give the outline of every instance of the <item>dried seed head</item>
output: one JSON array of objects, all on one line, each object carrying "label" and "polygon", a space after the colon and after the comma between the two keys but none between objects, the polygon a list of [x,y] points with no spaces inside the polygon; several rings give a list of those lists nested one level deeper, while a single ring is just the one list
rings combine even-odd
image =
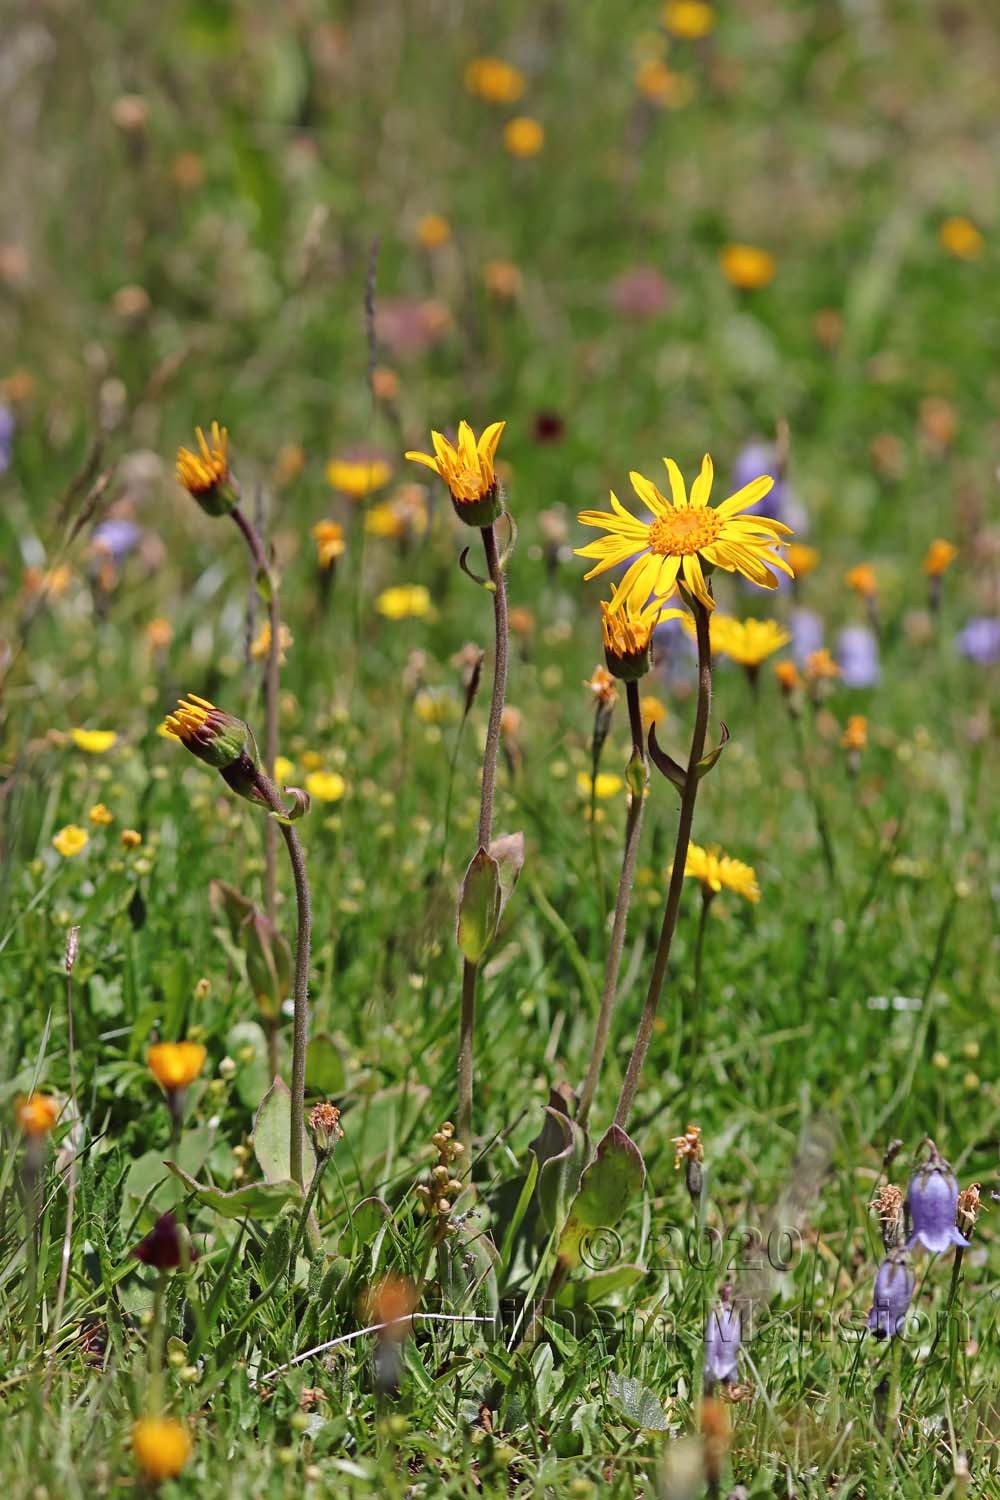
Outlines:
[{"label": "dried seed head", "polygon": [[902,1191],[890,1182],[882,1186],[877,1197],[870,1202],[869,1207],[876,1211],[879,1218],[881,1235],[884,1249],[888,1252],[902,1244],[904,1237],[904,1200]]},{"label": "dried seed head", "polygon": [[341,1111],[326,1100],[314,1106],[309,1115],[309,1124],[313,1134],[317,1152],[322,1156],[328,1156],[344,1134],[340,1125]]}]

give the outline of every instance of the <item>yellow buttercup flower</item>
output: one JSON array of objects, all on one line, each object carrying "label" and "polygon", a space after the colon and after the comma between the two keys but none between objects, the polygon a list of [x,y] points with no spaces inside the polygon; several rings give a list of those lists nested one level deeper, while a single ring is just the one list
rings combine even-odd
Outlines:
[{"label": "yellow buttercup flower", "polygon": [[708,504],[713,477],[712,459],[706,454],[689,498],[679,468],[672,459],[664,458],[672,493],[670,502],[653,483],[634,471],[629,476],[635,492],[653,514],[652,522],[639,521],[628,512],[611,492],[612,514],[586,510],[577,517],[582,524],[603,529],[610,534],[577,550],[577,555],[599,560],[585,578],[589,579],[639,554],[620,581],[610,605],[611,613],[620,612],[630,595],[644,603],[652,593],[667,599],[680,583],[709,610],[715,607],[704,576],[703,563],[740,574],[769,589],[778,586],[774,567],[792,576],[791,566],[773,549],[791,529],[767,516],[739,514],[769,493],[774,478],[764,474],[712,509]]},{"label": "yellow buttercup flower", "polygon": [[89,841],[89,836],[86,830],[75,824],[70,824],[62,828],[52,839],[52,845],[60,855],[66,858],[74,857],[84,849]]},{"label": "yellow buttercup flower", "polygon": [[981,254],[984,242],[983,235],[973,222],[964,216],[952,216],[945,219],[939,227],[938,234],[939,241],[944,249],[955,258],[968,260],[977,259]]},{"label": "yellow buttercup flower", "polygon": [[820,553],[816,548],[800,543],[789,543],[787,555],[796,580],[800,580],[815,571],[820,561]]},{"label": "yellow buttercup flower", "polygon": [[279,754],[274,761],[274,776],[279,785],[286,785],[295,774],[295,763],[289,758]]},{"label": "yellow buttercup flower", "polygon": [[472,60],[465,69],[464,82],[468,92],[490,103],[499,104],[510,104],[516,102],[524,93],[526,84],[524,76],[519,69],[499,58],[484,56]]},{"label": "yellow buttercup flower", "polygon": [[[759,621],[753,618],[742,621],[727,615],[713,614],[710,624],[710,639],[713,652],[726,656],[746,668],[754,669],[789,642],[791,634],[775,621]],[[685,617],[684,625],[694,635],[693,620],[688,624],[690,617]]]},{"label": "yellow buttercup flower", "polygon": [[80,728],[72,728],[71,733],[71,739],[77,747],[89,753],[96,754],[104,753],[113,748],[117,740],[117,734],[110,730],[91,730]]},{"label": "yellow buttercup flower", "polygon": [[36,1138],[48,1134],[54,1127],[58,1119],[60,1108],[58,1101],[51,1096],[34,1093],[29,1096],[19,1096],[15,1102],[15,1118],[18,1126],[25,1135]]},{"label": "yellow buttercup flower", "polygon": [[319,566],[324,570],[330,568],[346,549],[343,526],[339,523],[331,520],[322,520],[312,527],[312,534],[315,541]]},{"label": "yellow buttercup flower", "polygon": [[493,423],[485,428],[478,440],[469,424],[463,420],[459,422],[457,446],[436,431],[431,432],[434,455],[408,449],[406,459],[423,465],[438,474],[447,486],[457,513],[471,525],[482,527],[490,525],[501,512],[494,463],[496,450],[506,424],[502,421]]},{"label": "yellow buttercup flower", "polygon": [[623,788],[625,784],[621,777],[613,773],[599,772],[593,783],[591,776],[583,771],[577,773],[576,782],[579,793],[589,799],[593,789],[593,794],[597,800],[606,800],[617,795]]},{"label": "yellow buttercup flower", "polygon": [[545,134],[544,127],[534,118],[527,116],[518,116],[508,122],[504,129],[504,145],[510,155],[520,158],[527,158],[537,155],[544,145]]},{"label": "yellow buttercup flower", "polygon": [[353,500],[361,500],[388,483],[392,475],[391,466],[382,459],[331,459],[326,468],[326,477],[331,487]]},{"label": "yellow buttercup flower", "polygon": [[338,772],[317,771],[310,773],[305,780],[305,789],[314,800],[326,803],[338,802],[344,795],[346,790],[346,782]]},{"label": "yellow buttercup flower", "polygon": [[448,220],[438,213],[430,213],[425,215],[418,221],[416,232],[418,242],[425,249],[432,250],[440,248],[447,244],[451,237],[451,228]]},{"label": "yellow buttercup flower", "polygon": [[699,880],[706,896],[710,898],[724,889],[729,890],[756,904],[760,899],[760,892],[755,872],[749,865],[722,853],[718,846],[703,848],[692,843],[688,849],[684,875]]},{"label": "yellow buttercup flower", "polygon": [[928,577],[936,578],[941,576],[958,554],[958,549],[950,542],[939,537],[931,543],[923,561],[922,570]]},{"label": "yellow buttercup flower", "polygon": [[198,446],[197,453],[182,447],[177,450],[176,475],[179,482],[209,515],[222,515],[232,510],[236,503],[238,495],[231,476],[228,459],[228,431],[216,422],[212,423],[210,444],[200,426],[195,429]]},{"label": "yellow buttercup flower", "polygon": [[203,1044],[187,1041],[177,1043],[167,1042],[156,1043],[148,1049],[146,1062],[156,1080],[168,1093],[185,1088],[199,1076],[205,1064],[207,1052]]},{"label": "yellow buttercup flower", "polygon": [[724,275],[731,285],[741,290],[758,290],[768,285],[774,276],[776,267],[774,258],[767,250],[747,244],[730,244],[723,249],[719,258]]},{"label": "yellow buttercup flower", "polygon": [[155,1483],[175,1477],[183,1470],[191,1454],[192,1442],[187,1429],[177,1421],[166,1417],[145,1417],[135,1422],[132,1429],[132,1449],[138,1466],[145,1478]]},{"label": "yellow buttercup flower", "polygon": [[90,808],[88,815],[88,820],[96,826],[109,826],[113,821],[113,816],[104,803],[98,803]]},{"label": "yellow buttercup flower", "polygon": [[655,599],[650,603],[644,603],[639,593],[627,597],[622,608],[616,612],[613,606],[601,601],[601,628],[607,666],[612,675],[623,680],[637,680],[648,672],[651,664],[650,649],[654,629],[661,620],[681,618],[685,612],[678,609],[664,609],[662,599]]},{"label": "yellow buttercup flower", "polygon": [[663,9],[663,23],[666,29],[679,38],[691,40],[701,39],[713,30],[715,23],[715,14],[712,6],[702,0],[668,0]]},{"label": "yellow buttercup flower", "polygon": [[431,607],[431,595],[425,586],[412,584],[391,587],[380,593],[375,602],[376,608],[385,618],[396,621],[408,618],[422,618],[429,614]]}]

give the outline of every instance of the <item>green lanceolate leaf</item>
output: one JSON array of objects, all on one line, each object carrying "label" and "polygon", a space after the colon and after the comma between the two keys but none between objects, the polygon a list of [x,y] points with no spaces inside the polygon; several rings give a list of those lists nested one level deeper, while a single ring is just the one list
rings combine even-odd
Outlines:
[{"label": "green lanceolate leaf", "polygon": [[573,1268],[580,1263],[582,1248],[588,1236],[598,1229],[613,1229],[631,1203],[640,1197],[645,1181],[645,1170],[641,1153],[623,1129],[613,1124],[599,1142],[594,1157],[581,1176],[578,1193],[573,1201],[560,1238],[558,1256]]},{"label": "green lanceolate leaf", "polygon": [[[287,1086],[277,1076],[261,1102],[254,1120],[253,1141],[255,1154],[267,1183],[286,1182],[291,1177],[290,1156],[290,1094]],[[304,1179],[308,1184],[315,1170],[315,1154],[309,1138],[305,1136],[303,1143],[303,1165]]]},{"label": "green lanceolate leaf", "polygon": [[589,1142],[586,1134],[576,1122],[549,1105],[545,1111],[563,1135],[563,1147],[540,1164],[537,1190],[540,1216],[545,1227],[550,1233],[565,1223],[568,1209],[579,1189],[581,1171],[589,1153]]},{"label": "green lanceolate leaf", "polygon": [[468,866],[460,892],[457,931],[457,943],[465,959],[472,964],[478,963],[484,955],[495,934],[501,909],[501,892],[500,869],[497,860],[484,848],[480,848]]}]

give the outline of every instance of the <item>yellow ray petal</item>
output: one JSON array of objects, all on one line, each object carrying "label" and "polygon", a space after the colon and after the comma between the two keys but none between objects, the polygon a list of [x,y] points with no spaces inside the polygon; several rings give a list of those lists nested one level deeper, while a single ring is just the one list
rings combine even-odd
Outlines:
[{"label": "yellow ray petal", "polygon": [[709,455],[705,454],[703,458],[700,472],[692,487],[690,501],[692,507],[704,507],[707,503],[711,491],[714,475],[713,463]]},{"label": "yellow ray petal", "polygon": [[684,479],[678,466],[674,460],[665,457],[663,461],[668,473],[671,492],[674,507],[680,509],[686,508],[688,503]]}]

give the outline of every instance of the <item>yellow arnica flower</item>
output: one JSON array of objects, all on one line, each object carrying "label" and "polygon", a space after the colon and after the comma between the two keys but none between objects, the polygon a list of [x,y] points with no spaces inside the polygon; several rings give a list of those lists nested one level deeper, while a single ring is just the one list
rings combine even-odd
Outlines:
[{"label": "yellow arnica flower", "polygon": [[663,23],[666,29],[678,38],[696,40],[708,35],[713,29],[715,24],[715,14],[712,6],[702,0],[668,0],[663,9]]},{"label": "yellow arnica flower", "polygon": [[88,815],[89,821],[96,826],[109,826],[113,821],[113,815],[104,803],[98,803],[90,808]]},{"label": "yellow arnica flower", "polygon": [[392,474],[391,466],[382,459],[331,459],[326,468],[326,477],[331,487],[354,500],[361,500],[388,483]]},{"label": "yellow arnica flower", "polygon": [[[710,624],[710,640],[713,651],[725,656],[747,668],[755,668],[790,641],[790,633],[775,621],[759,621],[753,618],[742,621],[727,615],[713,614]],[[690,617],[685,617],[684,626],[694,635],[693,621],[689,623]]]},{"label": "yellow arnica flower", "polygon": [[939,537],[931,543],[923,561],[922,570],[929,577],[933,578],[941,576],[958,554],[958,549],[950,542]]},{"label": "yellow arnica flower", "polygon": [[545,137],[544,127],[534,118],[527,116],[518,116],[508,122],[504,129],[503,135],[505,148],[510,155],[520,158],[527,158],[537,155],[543,148]]},{"label": "yellow arnica flower", "polygon": [[424,617],[431,611],[431,598],[428,589],[421,585],[401,585],[385,589],[376,599],[376,608],[386,619],[395,620]]},{"label": "yellow arnica flower", "polygon": [[851,715],[848,720],[841,741],[842,746],[850,751],[861,752],[867,747],[867,718],[862,715]]},{"label": "yellow arnica flower", "polygon": [[169,1092],[185,1088],[201,1073],[207,1056],[206,1049],[202,1044],[187,1041],[177,1043],[163,1042],[151,1046],[147,1054],[147,1064],[156,1081]]},{"label": "yellow arnica flower", "polygon": [[814,572],[820,562],[820,552],[815,548],[802,543],[789,543],[787,557],[797,581]]},{"label": "yellow arnica flower", "polygon": [[419,220],[416,229],[417,240],[422,247],[429,250],[439,249],[447,244],[451,237],[451,228],[448,220],[438,213],[429,213]]},{"label": "yellow arnica flower", "polygon": [[490,103],[509,104],[516,102],[525,92],[525,78],[519,69],[499,58],[484,56],[472,60],[465,69],[464,82],[468,92]]},{"label": "yellow arnica flower", "polygon": [[616,612],[613,606],[601,601],[602,635],[608,671],[621,680],[637,680],[648,672],[651,664],[650,649],[653,631],[659,621],[681,618],[685,612],[677,609],[664,610],[662,599],[655,599],[650,603],[643,603],[640,595],[636,593],[626,597],[622,608]]},{"label": "yellow arnica flower", "polygon": [[54,1127],[58,1119],[60,1108],[58,1101],[51,1096],[34,1093],[29,1096],[19,1096],[15,1102],[15,1119],[20,1130],[29,1137],[40,1137],[49,1133]]},{"label": "yellow arnica flower", "polygon": [[672,496],[669,502],[653,483],[634,471],[629,476],[635,492],[653,514],[652,522],[638,520],[625,510],[613,492],[610,496],[613,514],[586,510],[577,517],[582,524],[606,530],[610,534],[575,551],[579,555],[599,561],[585,577],[589,579],[635,556],[619,584],[610,606],[612,614],[621,610],[630,595],[644,603],[652,593],[667,599],[680,581],[709,611],[715,607],[704,576],[703,563],[741,574],[753,582],[769,588],[776,588],[775,567],[793,577],[791,567],[774,549],[783,536],[791,534],[789,528],[767,516],[739,514],[768,494],[775,481],[764,474],[712,509],[708,504],[714,474],[711,458],[706,454],[689,499],[681,472],[673,459],[665,458]]},{"label": "yellow arnica flower", "polygon": [[91,730],[80,728],[72,728],[71,733],[71,739],[77,747],[89,753],[96,754],[105,753],[113,747],[117,740],[117,734],[110,730]]},{"label": "yellow arnica flower", "polygon": [[295,773],[295,763],[289,758],[279,754],[274,761],[274,776],[279,785],[286,785]]},{"label": "yellow arnica flower", "polygon": [[869,599],[874,598],[877,592],[877,580],[874,570],[870,564],[862,563],[851,568],[844,576],[844,581],[850,588],[861,596]]},{"label": "yellow arnica flower", "polygon": [[939,241],[944,249],[955,258],[970,260],[978,258],[982,251],[984,240],[980,230],[965,216],[951,216],[942,222],[938,231]]},{"label": "yellow arnica flower", "polygon": [[156,1483],[175,1477],[183,1470],[191,1454],[192,1442],[187,1429],[177,1421],[164,1417],[145,1417],[135,1423],[132,1430],[132,1449],[138,1466],[145,1478]]},{"label": "yellow arnica flower", "polygon": [[316,543],[318,563],[322,569],[329,569],[337,558],[343,555],[346,549],[343,526],[333,520],[324,520],[317,523],[312,529],[312,535]]},{"label": "yellow arnica flower", "polygon": [[233,508],[237,499],[237,492],[232,484],[228,460],[228,431],[213,421],[210,443],[200,427],[195,429],[199,452],[195,453],[183,447],[178,448],[176,464],[176,476],[179,482],[210,516],[225,514]]},{"label": "yellow arnica flower", "polygon": [[86,830],[75,824],[70,824],[62,828],[52,839],[52,845],[60,855],[66,858],[72,857],[80,853],[86,846],[89,841],[89,836]]},{"label": "yellow arnica flower", "polygon": [[329,803],[336,802],[342,798],[346,789],[346,784],[343,776],[336,772],[314,771],[305,778],[305,789],[313,799],[320,802]]},{"label": "yellow arnica flower", "polygon": [[618,794],[623,788],[625,783],[621,777],[613,773],[599,772],[593,783],[591,776],[583,771],[579,771],[576,778],[577,788],[581,795],[589,799],[593,788],[593,794],[597,800],[606,800]]},{"label": "yellow arnica flower", "polygon": [[654,696],[649,695],[640,697],[640,713],[643,726],[647,729],[652,726],[656,726],[664,722],[668,716],[668,709],[662,701]]},{"label": "yellow arnica flower", "polygon": [[746,244],[730,244],[723,248],[720,257],[720,264],[724,275],[731,285],[741,290],[758,290],[768,285],[775,275],[775,258],[765,249]]},{"label": "yellow arnica flower", "polygon": [[407,520],[400,510],[390,501],[372,507],[365,516],[365,530],[367,534],[384,539],[399,539],[406,535],[407,527]]},{"label": "yellow arnica flower", "polygon": [[694,844],[689,844],[684,875],[700,881],[706,895],[713,896],[724,889],[732,891],[755,904],[760,900],[760,892],[755,872],[749,865],[722,853],[718,846],[703,848]]},{"label": "yellow arnica flower", "polygon": [[495,453],[506,424],[502,421],[493,423],[485,428],[478,440],[467,421],[459,422],[457,446],[436,431],[431,432],[434,455],[408,449],[406,459],[423,465],[438,474],[447,486],[454,506],[460,518],[475,526],[486,527],[496,520],[501,511],[494,465]]}]

